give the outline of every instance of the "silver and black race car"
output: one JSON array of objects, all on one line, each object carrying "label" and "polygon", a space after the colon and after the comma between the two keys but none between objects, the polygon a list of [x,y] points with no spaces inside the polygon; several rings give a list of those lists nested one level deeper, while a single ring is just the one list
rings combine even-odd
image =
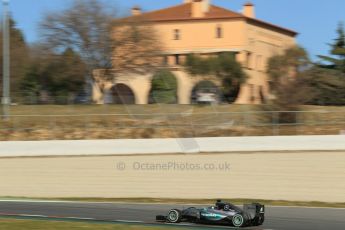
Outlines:
[{"label": "silver and black race car", "polygon": [[188,222],[202,224],[208,224],[225,225],[237,227],[259,226],[263,224],[265,219],[265,206],[259,203],[247,204],[243,205],[243,209],[230,203],[225,202],[218,200],[215,205],[210,207],[200,208],[191,207],[183,210],[175,209],[170,210],[166,216],[162,215],[156,216],[156,220],[160,222],[177,223],[184,222]]}]

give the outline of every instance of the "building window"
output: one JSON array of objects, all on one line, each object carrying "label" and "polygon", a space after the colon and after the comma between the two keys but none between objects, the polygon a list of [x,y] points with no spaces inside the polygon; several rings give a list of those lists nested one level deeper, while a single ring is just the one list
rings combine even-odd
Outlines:
[{"label": "building window", "polygon": [[263,70],[262,65],[262,56],[261,55],[257,55],[256,64],[256,70],[260,71]]},{"label": "building window", "polygon": [[251,97],[249,98],[251,103],[254,103],[255,101],[255,88],[254,84],[249,84],[250,94],[249,96]]},{"label": "building window", "polygon": [[222,38],[223,36],[223,31],[221,26],[219,24],[216,29],[216,38]]},{"label": "building window", "polygon": [[181,55],[177,54],[175,56],[175,65],[180,65],[180,56]]},{"label": "building window", "polygon": [[261,64],[261,71],[266,71],[266,67],[267,69],[266,65],[267,65],[266,61],[267,61],[265,57],[263,56],[262,55]]},{"label": "building window", "polygon": [[264,104],[266,103],[265,92],[264,91],[264,87],[263,86],[259,86],[259,91],[261,103]]},{"label": "building window", "polygon": [[246,67],[249,69],[251,69],[252,65],[252,53],[251,52],[247,52],[246,61]]},{"label": "building window", "polygon": [[174,40],[180,40],[181,39],[180,30],[179,29],[175,29],[174,32]]},{"label": "building window", "polygon": [[164,66],[168,65],[168,56],[163,56],[163,65],[166,65]]}]

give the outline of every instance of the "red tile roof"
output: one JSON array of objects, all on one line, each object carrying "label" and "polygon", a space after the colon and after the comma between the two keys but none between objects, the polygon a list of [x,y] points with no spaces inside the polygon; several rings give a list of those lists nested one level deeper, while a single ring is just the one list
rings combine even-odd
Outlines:
[{"label": "red tile roof", "polygon": [[192,12],[192,3],[185,3],[187,4],[182,4],[159,10],[148,12],[137,16],[133,16],[123,19],[125,20],[134,19],[138,19],[146,21],[155,22],[175,21],[198,20],[204,20],[227,19],[242,19],[275,29],[281,31],[285,32],[294,36],[298,34],[297,32],[284,28],[253,18],[249,18],[241,14],[227,9],[212,5],[211,4],[209,10],[204,17],[198,18],[192,17],[191,10]]},{"label": "red tile roof", "polygon": [[188,20],[203,19],[203,20],[207,19],[230,18],[238,18],[243,17],[243,15],[238,13],[233,12],[213,5],[211,5],[208,13],[206,13],[205,17],[199,18],[193,18],[191,13],[192,9],[192,3],[187,3],[171,7],[145,13],[141,14],[143,15],[128,17],[131,18],[141,17],[144,19],[150,21],[169,21]]}]

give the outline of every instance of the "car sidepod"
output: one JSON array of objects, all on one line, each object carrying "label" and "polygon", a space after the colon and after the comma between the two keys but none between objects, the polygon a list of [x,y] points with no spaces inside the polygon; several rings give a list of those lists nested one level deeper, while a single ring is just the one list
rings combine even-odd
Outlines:
[{"label": "car sidepod", "polygon": [[216,222],[227,221],[225,220],[229,217],[228,216],[222,213],[218,213],[213,211],[207,210],[209,209],[205,209],[200,211],[200,218],[202,221],[211,222]]}]

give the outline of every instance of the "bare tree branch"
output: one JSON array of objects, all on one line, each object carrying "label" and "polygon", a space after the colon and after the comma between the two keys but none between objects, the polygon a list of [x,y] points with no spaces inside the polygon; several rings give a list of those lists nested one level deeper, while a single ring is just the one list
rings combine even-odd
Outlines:
[{"label": "bare tree branch", "polygon": [[48,44],[48,46],[57,51],[65,50],[66,48],[70,48],[79,53],[91,71],[98,68],[106,69],[111,68],[112,45],[112,41],[110,37],[111,23],[115,16],[115,11],[113,7],[105,4],[99,0],[75,0],[69,8],[65,11],[47,14],[43,20],[40,26],[43,42]]},{"label": "bare tree branch", "polygon": [[157,67],[161,66],[162,62],[160,56],[162,48],[156,30],[148,23],[134,19],[129,21],[116,21],[115,24],[112,35],[114,41],[113,46],[114,51],[112,59],[113,67],[116,72],[132,72],[141,73],[149,71],[153,72]]},{"label": "bare tree branch", "polygon": [[74,0],[72,5],[67,10],[60,12],[47,14],[41,24],[41,30],[44,42],[50,47],[56,51],[61,51],[67,48],[71,48],[80,55],[88,66],[90,75],[96,70],[101,70],[102,74],[98,74],[98,78],[102,75],[105,80],[109,80],[114,77],[117,73],[124,72],[133,72],[140,73],[149,71],[153,72],[156,67],[160,65],[161,60],[158,56],[160,53],[160,47],[157,35],[152,26],[137,19],[129,17],[125,20],[115,19],[115,10],[110,6],[105,4],[100,0]]}]

